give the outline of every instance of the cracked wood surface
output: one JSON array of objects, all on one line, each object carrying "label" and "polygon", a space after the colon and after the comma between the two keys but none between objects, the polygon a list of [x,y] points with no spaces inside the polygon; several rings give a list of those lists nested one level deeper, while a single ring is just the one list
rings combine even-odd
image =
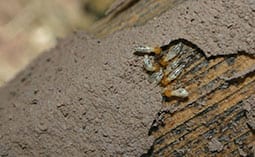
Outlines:
[{"label": "cracked wood surface", "polygon": [[[56,48],[37,59],[13,80],[0,90],[0,120],[0,156],[99,156],[138,156],[148,150],[143,156],[235,156],[247,154],[251,155],[255,151],[254,142],[254,105],[255,99],[254,82],[254,18],[255,8],[252,0],[229,1],[221,0],[201,1],[189,0],[184,1],[178,5],[171,5],[178,1],[170,1],[163,0],[131,1],[116,3],[117,11],[110,10],[108,16],[95,29],[98,36],[103,38],[92,38],[85,33],[77,32],[71,37],[60,41]],[[185,86],[190,93],[189,99],[168,99],[162,103],[159,86],[155,87],[146,80],[146,75],[142,68],[142,58],[133,54],[134,47],[138,45],[159,46],[166,45],[177,40],[185,40],[186,45],[196,49],[196,55],[184,70],[181,76],[170,85],[174,87]],[[115,31],[124,28],[122,31]],[[132,26],[143,25],[138,27]]]},{"label": "cracked wood surface", "polygon": [[[249,52],[230,55],[215,55],[215,57],[206,57],[201,53],[202,57],[193,59],[192,64],[187,68],[180,78],[173,82],[172,86],[178,87],[181,84],[189,90],[190,95],[187,100],[170,100],[164,103],[162,109],[158,114],[156,119],[162,122],[154,121],[154,123],[161,123],[155,125],[152,129],[152,133],[155,139],[152,149],[145,155],[154,156],[223,156],[236,156],[241,155],[240,149],[247,154],[252,154],[252,149],[254,149],[254,142],[255,138],[253,129],[249,127],[247,123],[248,119],[245,115],[245,111],[243,108],[247,99],[252,98],[255,93],[255,78],[254,74],[255,60],[253,55],[249,55]],[[181,5],[182,1],[154,1],[137,1],[133,3],[129,1],[120,5],[116,9],[116,13],[112,8],[111,13],[102,20],[96,25],[97,35],[102,36],[127,27],[131,27],[143,24],[150,19],[155,18],[163,12],[177,5]],[[217,152],[209,149],[209,144],[213,139],[217,139],[222,144],[223,148]]]}]

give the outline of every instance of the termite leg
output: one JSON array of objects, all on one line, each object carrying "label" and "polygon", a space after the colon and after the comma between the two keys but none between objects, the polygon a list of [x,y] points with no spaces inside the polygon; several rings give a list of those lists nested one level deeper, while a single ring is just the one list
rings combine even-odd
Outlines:
[{"label": "termite leg", "polygon": [[153,53],[157,55],[161,54],[162,50],[160,47],[155,47],[143,46],[139,46],[135,48],[135,51],[138,52],[146,54]]}]

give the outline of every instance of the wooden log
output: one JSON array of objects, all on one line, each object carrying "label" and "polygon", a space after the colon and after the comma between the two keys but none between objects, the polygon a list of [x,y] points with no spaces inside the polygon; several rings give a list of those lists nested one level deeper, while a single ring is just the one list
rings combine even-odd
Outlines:
[{"label": "wooden log", "polygon": [[[223,156],[254,155],[254,96],[255,92],[254,59],[254,32],[248,30],[254,30],[254,7],[244,0],[238,1],[192,1],[150,1],[131,1],[118,3],[117,8],[109,11],[108,15],[91,30],[100,38],[94,39],[83,33],[75,33],[73,37],[60,41],[56,48],[38,58],[13,80],[0,90],[0,155],[5,156],[99,156]],[[160,90],[164,87],[150,85],[146,79],[147,74],[142,70],[142,57],[133,55],[134,47],[138,45],[160,46],[165,51],[179,42],[183,42],[187,50],[169,63],[177,59],[184,60],[185,66],[180,76],[168,86],[173,89],[184,88],[189,92],[188,98],[161,98]],[[149,139],[148,134],[155,138]],[[142,154],[146,149],[147,153]]]},{"label": "wooden log", "polygon": [[[171,87],[181,86],[187,88],[190,94],[188,100],[171,99],[164,102],[164,106],[158,114],[150,131],[156,139],[152,148],[147,155],[152,156],[238,156],[253,154],[255,137],[254,130],[249,123],[255,120],[247,117],[247,113],[254,112],[254,107],[248,111],[243,108],[254,103],[255,85],[254,67],[255,63],[254,56],[245,53],[232,55],[212,57],[202,57],[194,59],[190,65],[180,77],[179,79],[171,83]],[[120,1],[116,8],[111,8],[110,13],[103,19],[98,22],[92,30],[97,36],[105,36],[114,32],[131,27],[142,25],[151,19],[159,16],[164,12],[182,4],[185,1],[155,1],[151,0],[147,1]],[[200,51],[200,55],[205,55]]]}]

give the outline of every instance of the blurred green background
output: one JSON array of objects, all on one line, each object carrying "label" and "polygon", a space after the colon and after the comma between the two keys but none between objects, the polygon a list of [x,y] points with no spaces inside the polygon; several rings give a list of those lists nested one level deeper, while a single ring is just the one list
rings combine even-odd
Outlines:
[{"label": "blurred green background", "polygon": [[39,54],[55,46],[57,38],[63,38],[75,30],[81,30],[88,31],[97,20],[104,16],[105,11],[110,7],[114,0],[7,0],[0,0],[0,86],[4,85],[9,80],[12,78],[21,70],[34,58]]}]

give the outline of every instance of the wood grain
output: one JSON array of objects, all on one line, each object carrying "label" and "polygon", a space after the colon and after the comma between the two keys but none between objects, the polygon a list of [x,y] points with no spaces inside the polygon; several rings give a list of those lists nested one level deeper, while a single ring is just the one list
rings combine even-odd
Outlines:
[{"label": "wood grain", "polygon": [[[255,59],[250,55],[243,53],[223,56],[219,56],[207,58],[200,49],[196,51],[201,56],[193,59],[191,64],[187,67],[181,76],[170,85],[174,87],[183,86],[190,91],[189,98],[184,100],[178,99],[171,99],[163,102],[163,109],[158,113],[152,129],[150,133],[156,138],[151,150],[145,155],[152,156],[240,156],[240,149],[248,154],[252,154],[251,150],[254,145],[255,138],[254,131],[247,124],[246,112],[243,107],[247,99],[251,97],[255,94],[255,77],[253,72],[249,73],[237,78],[232,77],[254,67],[255,63]],[[93,30],[99,36],[104,36],[128,27],[132,27],[143,24],[150,19],[155,18],[167,10],[181,4],[185,0],[179,1],[173,0],[169,1],[165,0],[153,0],[141,1],[130,1],[119,6],[116,12],[113,11],[101,21],[96,24]],[[216,152],[209,151],[208,144],[215,137],[223,146],[223,150]]]}]

